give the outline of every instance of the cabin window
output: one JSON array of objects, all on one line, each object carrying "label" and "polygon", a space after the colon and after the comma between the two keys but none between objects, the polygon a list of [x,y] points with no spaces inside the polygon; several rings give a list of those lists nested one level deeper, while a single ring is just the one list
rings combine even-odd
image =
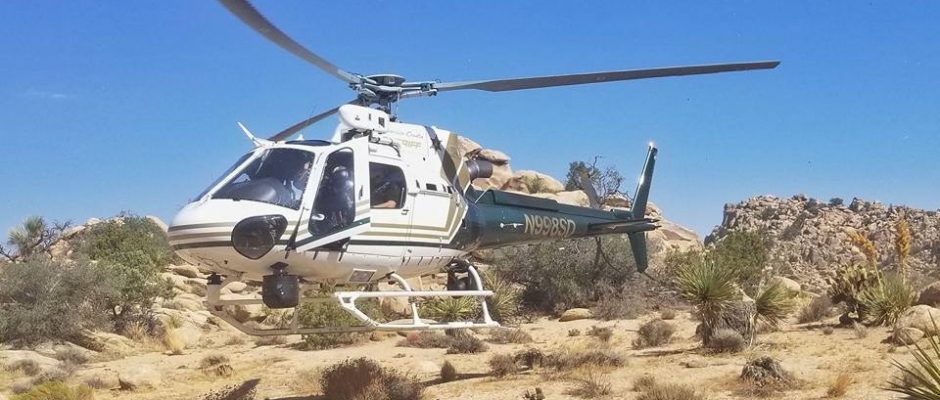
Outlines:
[{"label": "cabin window", "polygon": [[309,229],[315,236],[325,236],[342,230],[354,224],[355,218],[355,190],[353,152],[349,149],[342,149],[329,155],[326,161],[324,170],[317,192],[310,218]]},{"label": "cabin window", "polygon": [[298,210],[314,158],[314,153],[295,149],[278,148],[269,150],[246,165],[224,186],[212,196],[216,199],[231,199],[237,201],[246,200],[273,204]]},{"label": "cabin window", "polygon": [[406,190],[405,178],[401,168],[392,165],[377,163],[370,163],[370,189],[371,207],[375,209],[401,209],[404,205]]},{"label": "cabin window", "polygon": [[426,189],[432,191],[437,191],[437,185],[435,184],[427,183],[426,185]]}]

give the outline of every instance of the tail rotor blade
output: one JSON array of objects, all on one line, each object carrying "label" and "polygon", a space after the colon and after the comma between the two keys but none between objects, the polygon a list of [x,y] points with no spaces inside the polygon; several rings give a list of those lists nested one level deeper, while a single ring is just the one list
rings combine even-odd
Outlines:
[{"label": "tail rotor blade", "polygon": [[280,30],[269,21],[253,6],[246,0],[219,0],[222,5],[246,24],[263,36],[289,52],[321,69],[331,75],[348,83],[360,83],[360,79],[355,75],[341,69],[335,65],[304,47]]},{"label": "tail rotor blade", "polygon": [[772,69],[779,65],[779,61],[763,61],[724,64],[700,65],[628,70],[574,74],[489,80],[457,82],[447,82],[434,84],[434,88],[438,91],[466,90],[471,89],[496,92],[574,85],[653,78],[675,76],[706,74],[763,69]]}]

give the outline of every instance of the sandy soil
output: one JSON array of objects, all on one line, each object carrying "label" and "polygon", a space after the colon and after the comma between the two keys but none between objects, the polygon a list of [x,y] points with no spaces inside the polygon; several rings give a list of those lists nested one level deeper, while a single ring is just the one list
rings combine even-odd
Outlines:
[{"label": "sandy soil", "polygon": [[[487,376],[489,369],[487,362],[493,354],[514,352],[530,346],[547,351],[564,347],[583,348],[605,346],[597,338],[583,335],[569,338],[568,331],[575,328],[585,332],[595,325],[613,327],[615,333],[608,346],[626,355],[629,361],[627,366],[609,371],[606,375],[612,387],[611,399],[633,399],[639,394],[632,390],[633,381],[646,373],[659,381],[692,385],[711,399],[747,398],[740,393],[738,377],[746,360],[759,355],[770,355],[780,360],[783,366],[804,382],[801,388],[776,396],[788,399],[817,399],[825,397],[827,388],[841,372],[849,374],[854,382],[843,399],[873,399],[896,398],[893,393],[881,390],[896,373],[891,360],[906,362],[912,358],[905,348],[896,348],[880,342],[889,335],[886,328],[869,328],[867,337],[858,338],[853,329],[838,328],[830,335],[823,334],[822,324],[787,325],[781,331],[759,335],[759,344],[750,350],[732,355],[717,355],[704,352],[693,337],[696,322],[688,319],[688,313],[681,312],[675,320],[678,330],[672,343],[664,347],[635,350],[630,345],[640,324],[655,316],[651,315],[635,320],[606,321],[584,320],[563,323],[545,319],[521,326],[535,338],[532,344],[489,345],[488,352],[474,355],[446,355],[444,349],[420,349],[397,347],[397,336],[352,347],[320,351],[297,351],[286,345],[256,347],[250,339],[243,344],[221,346],[217,348],[187,350],[181,355],[171,356],[158,352],[148,352],[110,361],[86,364],[83,369],[116,371],[132,365],[148,365],[160,370],[163,382],[158,389],[135,392],[102,389],[96,392],[96,399],[199,399],[209,391],[258,377],[258,398],[285,399],[316,399],[318,369],[351,357],[370,357],[383,364],[414,375],[423,381],[432,382],[437,379],[441,364],[447,359],[465,379],[443,384],[435,383],[427,386],[425,399],[521,399],[524,391],[540,387],[549,400],[578,398],[568,393],[577,384],[565,376],[541,371],[529,371],[503,380]],[[235,374],[227,378],[212,378],[201,372],[198,365],[203,358],[215,354],[224,354],[230,358]]]}]

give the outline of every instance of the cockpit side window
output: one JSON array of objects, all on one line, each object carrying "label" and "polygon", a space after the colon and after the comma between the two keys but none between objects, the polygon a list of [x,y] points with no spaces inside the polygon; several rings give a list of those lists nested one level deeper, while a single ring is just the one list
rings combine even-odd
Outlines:
[{"label": "cockpit side window", "polygon": [[342,149],[329,155],[327,160],[314,203],[309,225],[310,232],[317,236],[326,236],[332,233],[345,229],[354,223],[356,214],[355,177],[353,153],[352,149]]},{"label": "cockpit side window", "polygon": [[230,181],[212,196],[216,199],[247,200],[267,203],[295,209],[299,209],[309,175],[314,159],[314,153],[297,149],[277,148],[268,150],[241,169]]},{"label": "cockpit side window", "polygon": [[200,200],[214,188],[224,179],[230,175],[234,170],[242,165],[247,159],[253,155],[253,153],[247,153],[241,157],[228,169],[218,178],[194,199],[194,201]]},{"label": "cockpit side window", "polygon": [[405,187],[406,183],[404,175],[401,168],[391,165],[376,163],[369,163],[370,175],[370,189],[371,207],[374,209],[401,209],[404,205],[405,196],[406,192]]}]

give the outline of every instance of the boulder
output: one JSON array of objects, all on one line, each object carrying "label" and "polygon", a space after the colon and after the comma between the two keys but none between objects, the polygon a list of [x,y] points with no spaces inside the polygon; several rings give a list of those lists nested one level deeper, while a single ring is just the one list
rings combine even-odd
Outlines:
[{"label": "boulder", "polygon": [[564,185],[553,177],[539,172],[527,170],[517,171],[501,189],[527,193],[556,193],[564,190]]},{"label": "boulder", "polygon": [[477,158],[488,161],[498,166],[508,164],[510,160],[510,157],[501,151],[489,149],[483,149],[476,154]]},{"label": "boulder", "polygon": [[510,165],[494,166],[492,175],[488,178],[480,178],[476,179],[472,182],[475,187],[485,190],[493,188],[494,189],[502,188],[512,177],[513,173]]},{"label": "boulder", "polygon": [[779,284],[785,289],[792,295],[797,295],[802,292],[802,288],[800,284],[793,280],[785,277],[780,276],[776,276],[770,279],[770,285]]},{"label": "boulder", "polygon": [[589,319],[593,317],[592,313],[590,309],[584,308],[575,308],[564,311],[559,319],[559,322],[565,322],[578,320]]},{"label": "boulder", "polygon": [[121,390],[136,390],[148,388],[151,389],[158,387],[162,380],[160,373],[152,367],[147,365],[130,365],[118,370],[117,373],[119,386]]},{"label": "boulder", "polygon": [[468,138],[461,136],[456,136],[458,143],[458,151],[461,157],[468,158],[468,156],[473,156],[483,148],[479,144]]},{"label": "boulder", "polygon": [[923,289],[920,294],[916,303],[920,305],[928,305],[932,307],[935,307],[940,304],[940,281],[932,283]]},{"label": "boulder", "polygon": [[927,336],[932,336],[938,334],[938,326],[940,326],[940,309],[935,308],[927,305],[915,305],[904,311],[899,317],[895,325],[896,330],[907,328],[914,328],[920,330]]},{"label": "boulder", "polygon": [[185,264],[187,265],[175,265],[168,267],[172,272],[178,275],[188,278],[200,278],[201,274],[199,270],[196,266]]},{"label": "boulder", "polygon": [[33,365],[37,368],[39,373],[42,373],[54,370],[60,362],[54,358],[46,356],[34,351],[28,350],[6,350],[0,352],[0,370],[11,370],[17,365],[28,364]]},{"label": "boulder", "polygon": [[584,207],[588,207],[590,203],[588,198],[584,191],[576,190],[578,191],[564,191],[553,193],[539,193],[533,194],[533,196],[555,200],[559,203]]},{"label": "boulder", "polygon": [[903,345],[910,345],[915,343],[924,337],[925,333],[919,329],[915,328],[905,327],[907,328],[898,328],[893,332],[891,337],[892,341],[898,344]]}]

